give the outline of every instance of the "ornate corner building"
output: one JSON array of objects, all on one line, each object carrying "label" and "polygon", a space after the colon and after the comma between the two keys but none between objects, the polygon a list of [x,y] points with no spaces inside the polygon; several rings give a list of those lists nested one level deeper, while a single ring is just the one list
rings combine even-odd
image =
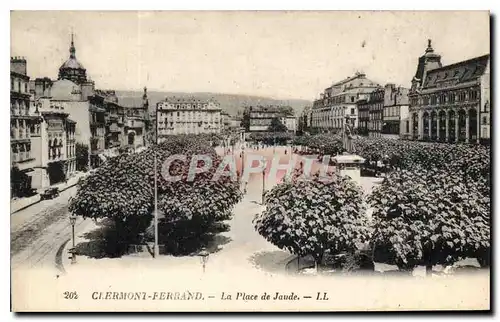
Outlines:
[{"label": "ornate corner building", "polygon": [[416,74],[412,80],[412,84],[409,94],[409,138],[415,140],[475,143],[490,141],[490,55],[484,55],[442,67],[441,56],[435,53],[430,39],[424,55],[419,58]]}]

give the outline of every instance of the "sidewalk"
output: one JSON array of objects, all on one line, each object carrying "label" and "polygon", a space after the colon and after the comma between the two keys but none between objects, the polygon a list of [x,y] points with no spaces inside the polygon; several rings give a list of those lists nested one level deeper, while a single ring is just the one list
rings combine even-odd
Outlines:
[{"label": "sidewalk", "polygon": [[[40,192],[30,197],[14,199],[10,201],[11,207],[11,215],[17,212],[33,205],[41,201]],[[78,172],[72,177],[67,180],[67,182],[62,182],[40,190],[42,191],[49,188],[59,188],[60,193],[61,192],[76,185],[80,178],[86,176],[87,172]]]}]

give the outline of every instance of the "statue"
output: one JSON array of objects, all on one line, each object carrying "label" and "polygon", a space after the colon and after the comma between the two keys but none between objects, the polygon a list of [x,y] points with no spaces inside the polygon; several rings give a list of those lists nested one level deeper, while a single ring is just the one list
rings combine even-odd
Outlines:
[{"label": "statue", "polygon": [[347,153],[352,153],[352,134],[353,132],[352,125],[348,116],[345,118],[345,122],[343,134],[343,146]]}]

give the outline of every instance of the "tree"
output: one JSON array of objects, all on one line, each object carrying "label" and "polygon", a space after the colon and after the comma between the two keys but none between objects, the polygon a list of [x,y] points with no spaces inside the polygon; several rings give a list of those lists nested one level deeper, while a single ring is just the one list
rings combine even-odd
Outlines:
[{"label": "tree", "polygon": [[[396,264],[400,269],[410,270],[419,265],[426,265],[428,273],[437,264],[448,265],[467,257],[475,257],[490,249],[490,220],[488,202],[484,201],[486,197],[475,187],[467,186],[461,175],[451,174],[436,168],[428,169],[421,167],[410,170],[394,171],[380,186],[376,188],[370,197],[375,223],[373,246],[385,255],[380,261]],[[381,253],[374,252],[376,257]]]},{"label": "tree", "polygon": [[329,181],[316,175],[310,179],[296,179],[276,186],[266,194],[266,210],[255,217],[253,222],[258,233],[276,246],[299,256],[312,255],[315,260],[316,264],[320,264],[326,251],[332,254],[338,254],[344,252],[355,252],[357,244],[367,241],[369,234],[369,229],[362,200],[362,193],[359,187],[348,178],[329,174]]},{"label": "tree", "polygon": [[280,119],[275,117],[271,120],[271,124],[268,127],[268,131],[271,132],[287,132],[288,130],[286,126],[280,121]]},{"label": "tree", "polygon": [[85,172],[88,171],[89,154],[88,145],[87,145],[80,143],[76,143],[75,149],[76,161],[76,170]]},{"label": "tree", "polygon": [[[226,219],[235,203],[241,199],[238,182],[229,181],[228,176],[216,181],[211,180],[221,160],[207,141],[208,136],[192,135],[166,136],[166,140],[158,145],[154,145],[138,153],[120,155],[110,159],[79,183],[76,197],[70,201],[70,211],[76,215],[93,218],[112,218],[116,225],[117,237],[123,245],[137,241],[138,234],[145,231],[151,222],[154,205],[154,186],[155,182],[154,155],[157,155],[157,171],[159,208],[165,214],[166,218],[159,227],[161,237],[166,235],[169,240],[162,239],[164,243],[181,244],[186,240],[186,236],[198,236],[214,230],[215,225]],[[187,179],[188,169],[191,160],[196,153],[212,156],[213,164],[211,172],[197,174],[193,181]],[[170,169],[171,175],[182,175],[181,180],[176,182],[166,180],[163,176],[161,166],[168,157],[175,154],[186,155],[186,162],[173,163]],[[194,238],[198,246],[201,241]]]},{"label": "tree", "polygon": [[55,161],[57,162],[52,162],[48,164],[47,169],[48,176],[49,176],[50,185],[61,182],[66,180],[65,166],[62,161]]}]

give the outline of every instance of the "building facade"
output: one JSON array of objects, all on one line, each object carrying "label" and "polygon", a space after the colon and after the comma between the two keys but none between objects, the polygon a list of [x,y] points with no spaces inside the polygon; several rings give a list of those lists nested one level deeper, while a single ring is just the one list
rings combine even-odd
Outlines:
[{"label": "building facade", "polygon": [[181,98],[171,97],[157,103],[157,124],[159,140],[161,142],[166,135],[181,134],[221,133],[223,127],[221,114],[222,112],[219,103],[214,100],[209,100],[205,101],[193,98]]},{"label": "building facade", "polygon": [[369,123],[370,119],[369,108],[369,100],[367,99],[361,99],[357,101],[358,117],[358,123],[357,134],[360,135],[364,136],[368,136],[369,132]]},{"label": "building facade", "polygon": [[90,168],[97,168],[105,160],[103,157],[105,151],[106,131],[106,120],[105,116],[106,112],[106,109],[98,105],[91,104],[88,111],[89,115],[90,123],[89,122],[91,136],[90,139]]},{"label": "building facade", "polygon": [[368,137],[381,137],[382,131],[383,121],[384,101],[385,91],[383,88],[379,88],[369,93],[368,104],[367,103],[369,116],[368,125]]},{"label": "building facade", "polygon": [[485,55],[445,66],[441,65],[441,56],[435,53],[429,40],[425,54],[419,58],[416,74],[412,80],[412,84],[409,94],[409,117],[410,129],[409,138],[415,140],[425,140],[449,142],[455,142],[478,143],[482,141],[489,141],[490,137],[490,55]]},{"label": "building facade", "polygon": [[33,170],[36,164],[36,159],[32,151],[33,144],[32,137],[37,135],[36,131],[36,127],[38,123],[38,118],[30,108],[29,77],[27,74],[27,64],[25,58],[15,57],[10,58],[10,133],[11,151],[11,166],[15,167],[29,175]]},{"label": "building facade", "polygon": [[[151,121],[152,120],[149,109],[149,101],[146,87],[144,87],[142,97],[132,96],[120,97],[117,102],[124,110],[123,114],[124,132],[124,145],[132,149],[139,149],[151,144],[155,143],[155,135],[153,134],[154,128]],[[120,116],[119,119],[121,121]]]},{"label": "building facade", "polygon": [[338,82],[327,88],[320,95],[320,99],[314,101],[313,105],[312,114],[311,127],[321,132],[332,131],[336,132],[343,129],[346,116],[348,116],[354,127],[358,128],[358,114],[356,102],[361,99],[366,99],[370,92],[379,87],[379,85],[368,79],[364,73],[357,72],[354,76],[350,77]]},{"label": "building facade", "polygon": [[383,137],[398,138],[402,135],[402,130],[406,130],[410,125],[404,124],[402,129],[401,127],[402,119],[407,119],[409,106],[408,95],[409,89],[401,87],[396,87],[395,84],[386,84],[384,90],[383,122],[381,132]]},{"label": "building facade", "polygon": [[267,132],[270,125],[273,119],[277,119],[286,127],[289,132],[296,132],[296,117],[295,119],[293,108],[289,106],[273,105],[266,106],[248,106],[244,108],[243,119],[244,126],[248,132]]},{"label": "building facade", "polygon": [[33,188],[45,188],[53,184],[61,182],[72,176],[76,170],[76,160],[75,133],[76,123],[72,120],[68,118],[69,114],[65,110],[64,105],[60,105],[56,104],[48,98],[40,98],[34,102],[39,118],[39,123],[36,130],[37,134],[34,138],[33,151],[37,159],[37,165],[34,172],[32,180]]}]

